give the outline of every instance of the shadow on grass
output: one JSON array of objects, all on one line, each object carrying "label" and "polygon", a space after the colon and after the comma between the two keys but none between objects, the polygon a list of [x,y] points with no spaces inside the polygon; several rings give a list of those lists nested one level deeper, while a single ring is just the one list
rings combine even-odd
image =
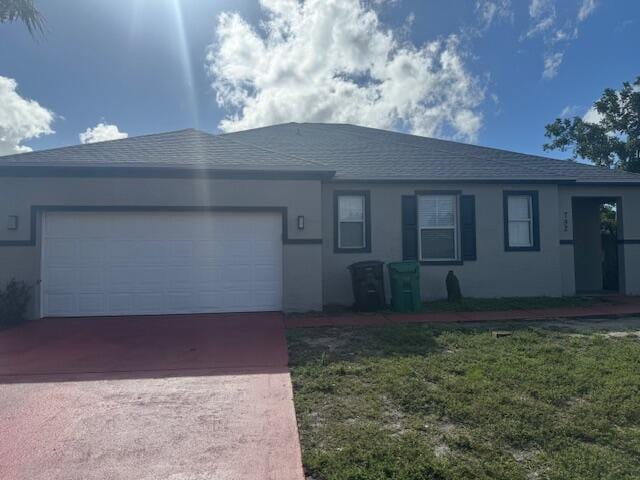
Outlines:
[{"label": "shadow on grass", "polygon": [[337,361],[356,362],[364,358],[403,357],[418,355],[424,356],[433,353],[441,353],[443,347],[438,337],[451,334],[470,336],[485,334],[489,338],[493,331],[526,332],[541,332],[562,335],[591,335],[600,333],[640,331],[640,318],[630,318],[607,319],[545,320],[527,321],[466,322],[442,324],[404,324],[377,326],[323,327],[311,328],[291,329],[287,331],[291,367],[302,366],[318,362]]}]

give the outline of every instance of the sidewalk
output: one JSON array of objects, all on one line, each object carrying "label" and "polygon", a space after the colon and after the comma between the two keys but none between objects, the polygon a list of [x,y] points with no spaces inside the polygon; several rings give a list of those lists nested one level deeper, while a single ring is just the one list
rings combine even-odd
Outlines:
[{"label": "sidewalk", "polygon": [[405,314],[391,312],[329,315],[298,315],[285,316],[284,321],[286,328],[333,326],[352,326],[385,325],[408,323],[445,323],[487,321],[527,321],[566,318],[589,318],[620,317],[640,315],[640,297],[615,296],[610,298],[611,303],[606,305],[596,305],[591,307],[518,310],[450,312],[428,312]]}]

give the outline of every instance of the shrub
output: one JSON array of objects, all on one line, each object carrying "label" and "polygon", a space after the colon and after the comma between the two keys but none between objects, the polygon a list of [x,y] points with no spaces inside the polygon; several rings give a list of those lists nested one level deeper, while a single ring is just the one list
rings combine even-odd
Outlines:
[{"label": "shrub", "polygon": [[24,282],[13,279],[5,286],[4,290],[0,290],[0,327],[14,326],[23,322],[26,318],[26,314],[29,302],[31,298],[31,287]]}]

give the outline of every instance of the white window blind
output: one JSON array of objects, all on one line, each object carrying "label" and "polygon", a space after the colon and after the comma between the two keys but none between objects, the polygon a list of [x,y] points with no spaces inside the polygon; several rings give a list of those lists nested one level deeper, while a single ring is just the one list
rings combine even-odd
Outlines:
[{"label": "white window blind", "polygon": [[418,197],[418,212],[420,255],[421,260],[457,260],[457,195],[424,195]]},{"label": "white window blind", "polygon": [[338,244],[340,248],[365,248],[365,200],[364,196],[358,195],[342,195],[338,197]]},{"label": "white window blind", "polygon": [[531,247],[533,244],[533,230],[532,203],[530,195],[510,195],[507,200],[508,220],[508,236],[509,246],[514,247]]}]

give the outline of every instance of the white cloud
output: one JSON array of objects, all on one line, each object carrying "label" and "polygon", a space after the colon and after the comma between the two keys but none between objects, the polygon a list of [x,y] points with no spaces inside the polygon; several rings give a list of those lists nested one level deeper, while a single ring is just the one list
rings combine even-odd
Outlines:
[{"label": "white cloud", "polygon": [[511,6],[511,0],[476,0],[476,4],[475,9],[482,28],[485,29],[489,28],[495,21],[503,19],[513,20],[513,14]]},{"label": "white cloud", "polygon": [[577,105],[566,105],[562,110],[558,116],[562,118],[571,117],[575,116],[581,108]]},{"label": "white cloud", "polygon": [[0,76],[0,155],[6,155],[31,151],[31,148],[21,144],[26,140],[37,138],[41,136],[54,133],[51,127],[55,117],[54,113],[43,107],[36,100],[25,99],[17,93],[17,82],[11,78]]},{"label": "white cloud", "polygon": [[259,32],[237,13],[223,13],[218,18],[215,43],[209,48],[207,66],[212,78],[218,104],[231,112],[219,124],[220,130],[229,131],[291,121],[345,122],[384,128],[405,128],[416,134],[453,137],[468,140],[475,140],[482,125],[482,115],[478,110],[485,93],[480,81],[468,71],[458,37],[454,35],[419,46],[399,40],[399,34],[382,26],[376,12],[358,0],[260,0],[265,18]]},{"label": "white cloud", "polygon": [[582,118],[583,121],[589,123],[598,123],[602,120],[603,116],[603,115],[598,112],[594,106],[592,106],[584,115]]},{"label": "white cloud", "polygon": [[578,13],[578,21],[581,22],[587,19],[593,12],[597,6],[597,0],[582,0]]},{"label": "white cloud", "polygon": [[128,133],[124,132],[120,132],[117,126],[110,124],[100,123],[92,128],[87,128],[86,131],[79,134],[79,139],[82,144],[93,143],[111,140],[123,139],[128,137]]},{"label": "white cloud", "polygon": [[531,0],[529,7],[529,14],[532,20],[533,24],[526,36],[530,37],[538,33],[549,30],[553,25],[556,19],[556,10],[553,0]]},{"label": "white cloud", "polygon": [[544,59],[544,67],[542,77],[546,79],[550,79],[554,78],[557,74],[560,66],[563,60],[564,53],[560,52],[551,53],[545,54]]},{"label": "white cloud", "polygon": [[556,0],[530,0],[529,7],[529,13],[531,24],[528,31],[522,38],[542,37],[546,50],[543,55],[543,61],[544,65],[542,77],[547,80],[556,76],[562,63],[567,45],[578,38],[578,25],[589,17],[597,6],[599,0],[578,0],[576,16],[559,15],[556,6]]}]

